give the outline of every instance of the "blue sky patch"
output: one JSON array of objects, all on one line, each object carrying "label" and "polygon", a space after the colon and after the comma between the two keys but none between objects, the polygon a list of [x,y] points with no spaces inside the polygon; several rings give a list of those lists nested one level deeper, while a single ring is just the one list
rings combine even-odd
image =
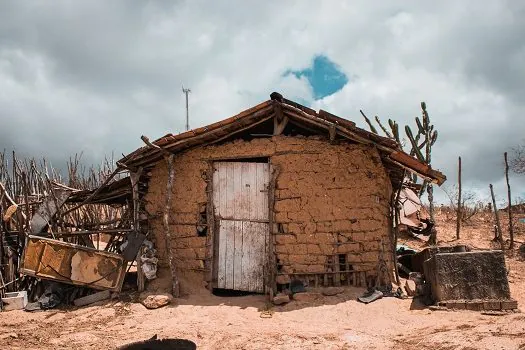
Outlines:
[{"label": "blue sky patch", "polygon": [[312,88],[315,100],[318,100],[335,93],[343,88],[348,82],[347,76],[341,71],[339,66],[333,62],[327,57],[323,55],[318,55],[313,58],[312,66],[301,70],[289,70],[284,73],[283,76],[294,75],[297,79],[304,77],[307,79]]}]

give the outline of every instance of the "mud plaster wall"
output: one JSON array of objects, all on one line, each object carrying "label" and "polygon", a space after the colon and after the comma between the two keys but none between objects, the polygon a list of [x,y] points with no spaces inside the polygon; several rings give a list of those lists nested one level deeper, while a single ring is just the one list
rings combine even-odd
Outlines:
[{"label": "mud plaster wall", "polygon": [[[375,270],[378,265],[378,257],[383,243],[383,255],[390,269],[392,265],[389,220],[389,202],[392,191],[390,181],[380,160],[377,150],[369,146],[350,144],[333,145],[326,141],[315,138],[278,136],[273,138],[255,139],[249,142],[239,140],[221,145],[198,148],[176,156],[174,161],[175,173],[170,229],[172,233],[172,254],[178,273],[196,271],[205,277],[206,237],[198,237],[196,226],[201,212],[207,201],[205,174],[208,168],[210,159],[269,157],[272,166],[278,170],[275,187],[274,221],[275,249],[281,272],[325,272],[328,256],[343,254],[355,271]],[[146,199],[153,239],[158,249],[161,267],[167,267],[165,236],[162,221],[165,199],[167,172],[165,161],[160,161],[153,170]]]}]

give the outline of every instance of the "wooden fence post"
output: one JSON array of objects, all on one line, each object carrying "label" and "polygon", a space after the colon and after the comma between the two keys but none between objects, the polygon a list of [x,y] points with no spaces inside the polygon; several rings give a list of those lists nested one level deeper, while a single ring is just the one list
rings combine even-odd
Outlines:
[{"label": "wooden fence post", "polygon": [[501,246],[501,250],[504,251],[505,250],[501,227],[497,208],[492,184],[489,185],[490,188],[493,206],[493,208],[495,216],[496,224],[498,232],[498,238]]},{"label": "wooden fence post", "polygon": [[509,181],[509,167],[508,163],[507,152],[504,153],[505,168],[505,172],[508,194],[508,210],[509,224],[510,246],[511,251],[514,247],[514,240],[513,223],[512,212],[511,189]]},{"label": "wooden fence post", "polygon": [[461,198],[462,194],[461,175],[461,157],[459,157],[458,160],[458,194],[457,215],[456,236],[457,239],[460,239],[460,229],[461,225],[462,209]]}]

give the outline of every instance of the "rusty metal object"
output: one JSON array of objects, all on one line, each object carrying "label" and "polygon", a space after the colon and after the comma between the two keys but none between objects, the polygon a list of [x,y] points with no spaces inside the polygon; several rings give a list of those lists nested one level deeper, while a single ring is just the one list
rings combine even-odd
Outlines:
[{"label": "rusty metal object", "polygon": [[126,264],[124,258],[119,255],[98,250],[57,240],[33,236],[29,236],[27,242],[21,262],[20,273],[31,276],[74,285],[79,285],[101,290],[120,291],[125,274]]}]

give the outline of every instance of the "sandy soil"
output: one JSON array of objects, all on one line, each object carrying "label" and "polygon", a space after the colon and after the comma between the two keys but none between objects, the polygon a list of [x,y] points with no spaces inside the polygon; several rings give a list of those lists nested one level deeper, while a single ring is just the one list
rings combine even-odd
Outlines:
[{"label": "sandy soil", "polygon": [[[0,313],[0,349],[111,349],[124,344],[149,338],[155,334],[162,338],[187,338],[197,343],[199,349],[419,349],[525,349],[525,314],[513,313],[502,316],[492,316],[470,311],[431,311],[412,299],[385,298],[368,305],[357,302],[355,298],[364,291],[357,288],[348,288],[344,294],[319,300],[309,304],[294,302],[282,307],[273,307],[267,304],[263,296],[219,297],[204,293],[177,300],[173,305],[155,310],[149,310],[133,300],[134,295],[122,296],[123,300],[114,300],[83,308],[68,308],[35,313],[16,311]],[[515,255],[507,259],[512,296],[523,306],[525,302],[525,263]],[[491,222],[479,226],[465,228],[462,242],[481,248],[488,248],[491,244]],[[440,240],[451,242],[455,234],[451,224],[440,222]],[[415,247],[422,247],[425,242],[406,237],[400,242]]]}]

